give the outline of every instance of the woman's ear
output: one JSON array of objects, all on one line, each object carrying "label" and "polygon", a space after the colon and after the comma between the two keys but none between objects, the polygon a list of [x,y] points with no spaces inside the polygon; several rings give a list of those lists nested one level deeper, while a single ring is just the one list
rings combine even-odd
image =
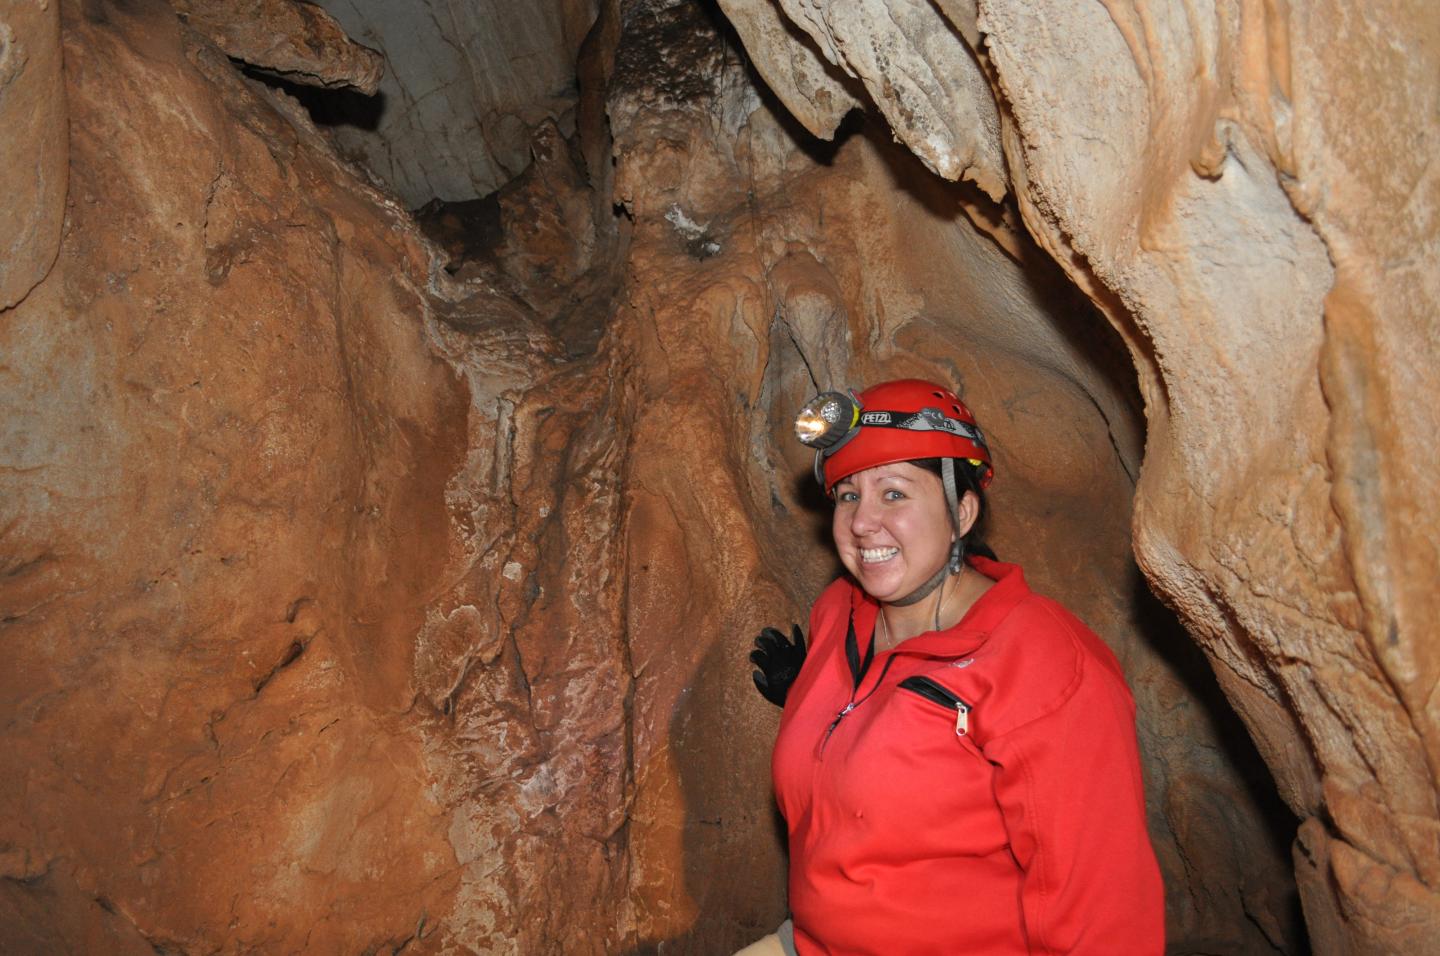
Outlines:
[{"label": "woman's ear", "polygon": [[957,526],[961,537],[968,533],[979,518],[980,505],[978,496],[972,490],[966,490],[957,505]]}]

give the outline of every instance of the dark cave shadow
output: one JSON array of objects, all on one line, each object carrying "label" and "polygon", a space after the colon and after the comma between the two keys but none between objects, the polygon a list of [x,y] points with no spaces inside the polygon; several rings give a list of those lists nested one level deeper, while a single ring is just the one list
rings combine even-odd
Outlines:
[{"label": "dark cave shadow", "polygon": [[[1031,239],[1027,230],[1025,234],[1025,255],[1020,263],[1022,280],[1054,317],[1053,328],[1074,351],[1079,364],[1097,371],[1110,386],[1110,393],[1120,399],[1135,425],[1135,433],[1123,437],[1133,440],[1135,460],[1129,460],[1130,442],[1116,437],[1117,423],[1111,420],[1103,406],[1080,381],[1074,383],[1092,402],[1106,425],[1119,462],[1133,486],[1137,482],[1146,439],[1145,405],[1140,390],[1136,364],[1119,332],[1099,309],[1065,272],[1063,268]],[[1123,309],[1117,297],[1109,307]]]},{"label": "dark cave shadow", "polygon": [[786,915],[785,877],[788,867],[786,828],[770,789],[769,759],[780,711],[761,697],[750,679],[750,635],[736,634],[718,641],[704,656],[668,725],[671,753],[677,769],[684,806],[682,841],[682,877],[686,895],[699,910],[693,926],[678,936],[643,942],[623,952],[623,956],[727,956],[775,930]]},{"label": "dark cave shadow", "polygon": [[[994,212],[987,219],[997,226],[1007,208],[1018,218],[1018,211],[1008,193],[1004,203],[996,203],[974,183],[968,180],[950,181],[942,178],[905,146],[894,139],[889,126],[882,120],[872,120],[857,111],[853,116],[852,132],[865,138],[883,162],[889,175],[891,187],[920,205],[932,216],[947,223],[971,218],[965,209],[968,204],[974,213]],[[1036,246],[1036,258],[1053,261]],[[1033,264],[1029,260],[1019,263],[1027,268]],[[1012,254],[1001,247],[1007,256]]]},{"label": "dark cave shadow", "polygon": [[240,64],[242,73],[249,78],[291,96],[303,106],[317,127],[328,128],[347,126],[370,132],[377,130],[388,103],[386,94],[382,91],[368,95],[352,89],[327,89],[297,83],[256,67]]},{"label": "dark cave shadow", "polygon": [[[1246,727],[1219,686],[1210,661],[1173,611],[1154,594],[1139,567],[1132,564],[1131,596],[1136,612],[1136,635],[1169,666],[1190,697],[1199,706],[1220,745],[1225,760],[1258,812],[1259,822],[1273,854],[1282,862],[1287,872],[1294,872],[1290,864],[1291,846],[1299,821],[1280,797],[1275,781]],[[1292,883],[1283,916],[1284,939],[1296,945],[1295,956],[1309,956],[1309,941],[1298,891]]]},{"label": "dark cave shadow", "polygon": [[831,529],[831,518],[832,508],[830,500],[809,469],[796,476],[791,490],[793,498],[805,514],[802,524],[808,528],[811,542],[820,546],[833,558],[832,572],[827,579],[832,579],[844,570],[834,550]]}]

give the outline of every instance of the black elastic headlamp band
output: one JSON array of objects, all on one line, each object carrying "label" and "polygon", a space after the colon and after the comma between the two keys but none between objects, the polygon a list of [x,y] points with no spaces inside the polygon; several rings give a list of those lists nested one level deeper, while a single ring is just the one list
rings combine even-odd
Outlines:
[{"label": "black elastic headlamp band", "polygon": [[926,407],[915,413],[879,410],[873,411],[860,411],[858,427],[880,427],[914,431],[941,431],[964,438],[983,448],[989,449],[978,427],[958,419],[947,417],[938,409]]}]

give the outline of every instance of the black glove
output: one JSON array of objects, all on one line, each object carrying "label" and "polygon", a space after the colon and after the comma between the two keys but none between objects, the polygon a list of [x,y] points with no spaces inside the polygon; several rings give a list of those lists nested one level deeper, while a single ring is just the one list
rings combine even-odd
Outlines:
[{"label": "black glove", "polygon": [[799,625],[792,625],[792,636],[789,640],[777,629],[765,627],[755,641],[756,649],[750,653],[749,659],[759,670],[753,673],[752,678],[761,695],[776,706],[783,707],[790,686],[799,674],[806,655],[805,639]]}]

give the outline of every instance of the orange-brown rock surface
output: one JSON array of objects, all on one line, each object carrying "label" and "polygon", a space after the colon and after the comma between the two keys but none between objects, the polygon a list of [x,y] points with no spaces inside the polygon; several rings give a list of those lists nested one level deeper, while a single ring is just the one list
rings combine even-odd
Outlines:
[{"label": "orange-brown rock surface", "polygon": [[316,5],[290,0],[170,0],[181,20],[213,41],[227,55],[295,82],[324,87],[349,87],[367,95],[376,93],[384,67],[382,54],[352,41],[332,18]]},{"label": "orange-brown rock surface", "polygon": [[0,194],[6,198],[0,206],[0,311],[20,301],[49,271],[57,251],[63,218],[68,167],[65,103],[59,36],[59,10],[57,4],[7,0],[0,4],[0,126],[5,132],[0,141]]},{"label": "orange-brown rock surface", "polygon": [[722,0],[727,10],[776,9],[803,40],[784,39],[773,24],[746,41],[759,67],[788,103],[813,97],[787,77],[819,51],[838,75],[856,77],[887,114],[917,118],[894,132],[943,175],[956,175],[935,158],[946,128],[923,109],[936,94],[867,70],[867,50],[888,48],[910,76],[945,73],[974,57],[990,77],[990,90],[951,90],[946,115],[975,111],[974,96],[998,103],[1008,179],[1028,228],[1125,335],[1146,400],[1147,446],[1135,521],[1136,550],[1149,577],[1199,639],[1302,824],[1294,858],[1317,952],[1422,952],[1440,935],[1440,809],[1437,805],[1436,652],[1426,623],[1436,611],[1435,442],[1439,404],[1422,377],[1437,359],[1437,174],[1423,143],[1434,138],[1439,23],[1425,4],[1029,3],[984,0],[918,5],[880,0],[837,8],[804,0]]},{"label": "orange-brown rock surface", "polygon": [[[795,620],[835,568],[804,455],[791,438],[792,411],[821,383],[863,382],[907,373],[956,381],[978,411],[998,451],[991,539],[1002,557],[1025,564],[1037,586],[1069,603],[1112,642],[1129,671],[1139,700],[1155,841],[1167,879],[1171,936],[1178,953],[1300,951],[1284,848],[1295,823],[1274,799],[1237,722],[1216,702],[1212,679],[1174,620],[1151,604],[1129,553],[1129,506],[1141,452],[1140,408],[1119,342],[1038,248],[1004,226],[1004,213],[974,188],[944,184],[872,127],[831,148],[805,138],[704,40],[704,27],[681,5],[632,17],[611,106],[619,162],[616,192],[635,221],[620,326],[634,328],[644,361],[631,456],[630,629],[637,713],[674,714],[668,736],[639,720],[635,742],[636,804],[631,825],[637,931],[678,951],[725,952],[782,915],[783,858],[754,856],[776,824],[762,808],[774,714],[748,687],[734,640],[772,622]],[[714,84],[702,91],[673,89],[678,65],[698,59]],[[745,713],[746,741],[716,725],[724,713]],[[966,213],[995,215],[978,230]]]},{"label": "orange-brown rock surface", "polygon": [[427,928],[427,914],[455,891],[458,866],[443,802],[434,794],[408,684],[414,649],[390,635],[417,631],[446,554],[430,544],[448,525],[444,486],[466,453],[464,385],[431,348],[425,324],[428,257],[393,205],[358,185],[285,116],[291,104],[261,98],[214,48],[186,32],[165,3],[63,5],[70,152],[66,229],[55,266],[18,306],[0,316],[3,388],[3,710],[3,935],[7,952],[287,951],[395,946]]},{"label": "orange-brown rock surface", "polygon": [[[0,270],[0,926],[6,952],[729,953],[784,915],[784,850],[769,794],[768,755],[777,715],[749,686],[748,642],[759,626],[794,621],[836,568],[790,414],[815,387],[915,373],[952,380],[979,412],[997,451],[991,543],[1113,644],[1138,700],[1153,836],[1165,875],[1172,952],[1304,952],[1288,849],[1294,836],[1309,929],[1318,952],[1420,952],[1433,919],[1432,661],[1420,631],[1435,560],[1423,504],[1435,409],[1403,391],[1434,346],[1433,173],[1401,148],[1399,125],[1359,106],[1427,68],[1387,51],[1381,14],[1275,10],[1248,6],[1188,20],[1168,7],[1057,7],[1047,22],[1000,1],[897,5],[724,1],[738,36],[707,8],[674,0],[603,3],[578,65],[581,143],[538,118],[522,144],[530,167],[493,198],[499,241],[441,252],[399,205],[344,162],[295,101],[246,77],[164,0],[0,6],[0,119],[26,118],[0,147],[18,237]],[[1245,723],[1227,710],[1200,650],[1148,592],[1131,555],[1132,530],[1147,574],[1199,639]],[[342,71],[349,40],[329,33],[310,72]],[[589,23],[588,6],[567,1],[535,15]],[[1396,144],[1394,167],[1359,162],[1375,142]]]}]

